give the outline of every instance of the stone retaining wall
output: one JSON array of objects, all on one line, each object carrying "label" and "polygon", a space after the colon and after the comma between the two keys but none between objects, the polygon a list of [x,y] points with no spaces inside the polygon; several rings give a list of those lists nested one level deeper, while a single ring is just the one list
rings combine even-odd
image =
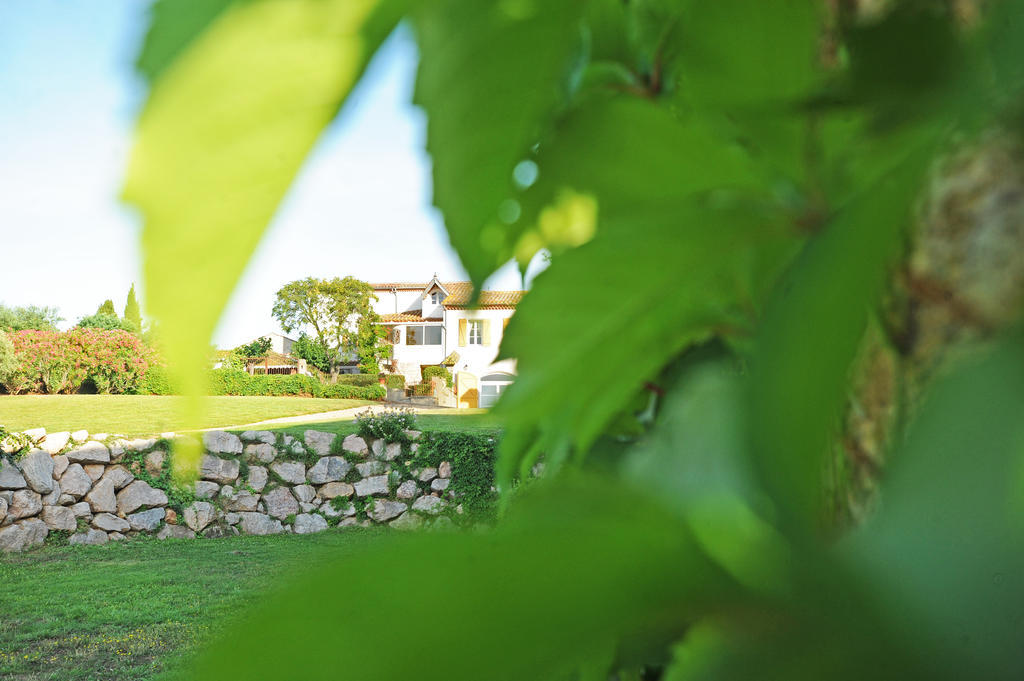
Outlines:
[{"label": "stone retaining wall", "polygon": [[49,537],[75,544],[100,544],[152,533],[159,539],[209,537],[243,534],[314,533],[336,526],[384,524],[399,528],[452,524],[451,515],[462,513],[450,489],[451,465],[444,461],[436,468],[409,469],[420,433],[406,430],[406,444],[306,430],[302,439],[265,431],[246,431],[241,436],[221,431],[206,432],[201,470],[193,488],[182,489],[171,483],[170,462],[173,434],[168,438],[130,440],[82,431],[47,434],[40,429],[25,432],[35,445],[22,457],[8,450],[0,459],[0,550],[10,552],[41,544]]}]

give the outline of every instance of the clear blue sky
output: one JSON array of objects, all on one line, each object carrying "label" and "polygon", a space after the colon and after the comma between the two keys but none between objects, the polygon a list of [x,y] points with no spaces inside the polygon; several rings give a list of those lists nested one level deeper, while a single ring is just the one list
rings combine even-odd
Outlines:
[{"label": "clear blue sky", "polygon": [[[148,2],[141,0],[0,0],[0,302],[11,305],[37,304],[59,307],[66,327],[94,311],[105,298],[112,298],[120,312],[130,283],[142,286],[137,242],[140,223],[135,214],[118,201],[134,121],[145,90],[131,66],[144,32]],[[274,292],[285,282],[308,276],[328,277],[351,275],[367,280],[413,280],[429,278],[436,270],[443,278],[464,278],[464,271],[450,247],[439,214],[430,206],[430,165],[424,149],[425,119],[411,103],[416,61],[416,48],[408,34],[398,33],[376,57],[366,77],[322,139],[278,213],[226,311],[215,339],[220,346],[233,346],[278,328],[270,315]],[[521,279],[513,267],[507,265],[487,283],[492,288],[519,288]]]}]

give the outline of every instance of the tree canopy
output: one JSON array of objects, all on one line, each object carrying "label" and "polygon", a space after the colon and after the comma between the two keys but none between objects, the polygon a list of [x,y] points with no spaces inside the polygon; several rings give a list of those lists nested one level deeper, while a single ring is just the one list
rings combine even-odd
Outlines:
[{"label": "tree canopy", "polygon": [[117,313],[112,300],[108,299],[101,304],[97,310],[96,315],[109,315],[117,317]]},{"label": "tree canopy", "polygon": [[272,340],[268,337],[262,337],[248,343],[241,345],[235,348],[232,352],[244,357],[263,357],[269,352],[272,346]]},{"label": "tree canopy", "polygon": [[81,328],[96,328],[108,330],[122,330],[130,332],[138,332],[137,328],[124,319],[119,318],[116,314],[104,313],[100,312],[83,318],[78,322],[77,326]]},{"label": "tree canopy", "polygon": [[379,319],[372,306],[375,297],[369,284],[351,277],[328,279],[310,278],[288,283],[277,292],[272,314],[286,332],[308,328],[313,330],[317,344],[329,352],[329,363],[334,364],[355,359],[367,373],[377,373],[379,360],[383,355],[383,334],[375,327]]},{"label": "tree canopy", "polygon": [[58,322],[62,321],[57,308],[53,307],[41,307],[32,305],[28,306],[11,307],[0,304],[0,331],[16,331],[37,329],[42,330],[54,330]]}]

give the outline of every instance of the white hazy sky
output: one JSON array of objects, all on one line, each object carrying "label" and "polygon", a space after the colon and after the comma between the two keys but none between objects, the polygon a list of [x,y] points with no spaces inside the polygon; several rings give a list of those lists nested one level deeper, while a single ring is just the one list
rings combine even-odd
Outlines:
[{"label": "white hazy sky", "polygon": [[[142,288],[138,236],[141,224],[134,212],[118,202],[136,112],[145,92],[131,65],[144,33],[148,2],[141,0],[0,0],[0,302],[10,305],[43,305],[59,307],[65,327],[94,312],[103,300],[111,297],[120,312],[130,284]],[[222,347],[234,346],[278,328],[270,314],[274,293],[283,283],[308,276],[327,277],[351,275],[367,280],[426,280],[436,271],[443,278],[465,278],[465,273],[448,242],[439,213],[430,205],[430,161],[424,151],[425,119],[411,103],[417,55],[409,34],[399,31],[375,58],[365,78],[323,137],[284,202],[224,313],[215,341]],[[520,288],[518,271],[509,264],[488,281],[489,288]]]}]

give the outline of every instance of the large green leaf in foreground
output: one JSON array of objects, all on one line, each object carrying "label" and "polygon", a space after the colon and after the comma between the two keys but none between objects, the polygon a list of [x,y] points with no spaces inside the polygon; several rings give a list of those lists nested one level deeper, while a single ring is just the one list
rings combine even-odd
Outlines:
[{"label": "large green leaf in foreground", "polygon": [[[261,0],[236,4],[221,12],[192,39],[176,38],[176,59],[161,67],[140,120],[124,193],[143,213],[147,311],[158,320],[167,359],[185,393],[196,396],[205,392],[203,373],[210,338],[226,301],[267,225],[308,152],[357,79],[367,59],[389,29],[376,22],[374,31],[363,31],[364,23],[378,4],[373,0]],[[198,404],[193,401],[184,425],[197,421]],[[149,37],[162,35],[160,26],[154,26]]]},{"label": "large green leaf in foreground", "polygon": [[937,663],[956,677],[1024,679],[1024,421],[1024,357],[1020,334],[1015,334],[986,359],[970,361],[937,387],[908,433],[905,445],[895,454],[883,488],[881,513],[847,540],[842,553],[856,565],[858,573],[873,584],[876,600],[894,621],[902,635],[927,640]]},{"label": "large green leaf in foreground", "polygon": [[817,526],[820,517],[824,459],[846,397],[849,370],[866,327],[870,307],[878,301],[892,263],[898,255],[910,220],[910,202],[921,182],[934,137],[925,133],[901,164],[850,201],[819,234],[810,241],[785,279],[776,288],[765,313],[753,366],[751,444],[766,487],[783,513],[783,519],[804,530]]},{"label": "large green leaf in foreground", "polygon": [[629,658],[646,652],[633,637],[673,640],[712,603],[733,602],[739,588],[699,550],[687,529],[662,507],[624,485],[589,478],[527,493],[499,527],[485,533],[428,533],[403,537],[393,533],[357,555],[341,558],[326,556],[248,613],[200,657],[193,679],[262,678],[392,680],[396,679],[509,680],[561,678],[596,659]]},{"label": "large green leaf in foreground", "polygon": [[[519,358],[519,377],[497,406],[507,422],[500,473],[504,484],[515,474],[517,464],[527,469],[532,461],[527,452],[545,451],[551,464],[572,446],[583,452],[638,390],[683,348],[716,334],[739,336],[749,332],[766,289],[794,246],[783,215],[772,209],[742,149],[716,139],[696,122],[683,123],[659,106],[643,100],[620,98],[599,102],[564,121],[539,158],[541,178],[530,199],[543,206],[551,196],[556,201],[539,211],[536,231],[523,235],[543,245],[575,240],[584,244],[558,256],[522,303],[502,343],[502,355]],[[716,202],[705,195],[718,188],[731,195]]]},{"label": "large green leaf in foreground", "polygon": [[414,17],[421,58],[417,79],[416,102],[428,112],[427,146],[433,160],[434,204],[442,211],[450,240],[477,287],[500,265],[501,234],[489,235],[485,228],[497,222],[499,205],[514,192],[513,168],[526,157],[548,124],[558,104],[564,99],[573,58],[579,45],[581,0],[515,0],[508,2],[490,2],[479,0],[441,0],[423,4]]}]

